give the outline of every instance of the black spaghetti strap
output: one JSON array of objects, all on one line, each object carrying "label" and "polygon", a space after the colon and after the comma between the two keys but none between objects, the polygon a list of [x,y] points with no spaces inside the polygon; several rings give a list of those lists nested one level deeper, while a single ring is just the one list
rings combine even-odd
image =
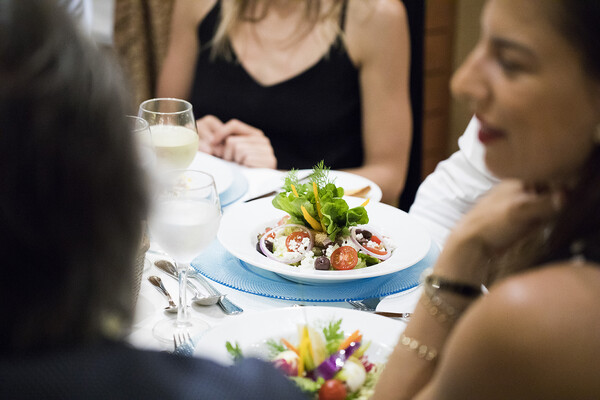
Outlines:
[{"label": "black spaghetti strap", "polygon": [[340,22],[339,20],[340,29],[343,33],[345,30],[346,15],[348,0],[343,0],[342,6],[340,14]]}]

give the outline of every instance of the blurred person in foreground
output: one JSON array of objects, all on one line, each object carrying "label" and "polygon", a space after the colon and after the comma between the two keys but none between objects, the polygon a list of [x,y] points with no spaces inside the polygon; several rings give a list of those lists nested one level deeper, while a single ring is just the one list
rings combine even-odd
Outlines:
[{"label": "blurred person in foreground", "polygon": [[0,0],[0,215],[0,249],[3,256],[0,322],[0,398],[303,398],[294,385],[268,364],[255,360],[227,368],[202,359],[134,349],[123,342],[132,319],[133,263],[138,247],[147,206],[146,192],[125,118],[127,100],[120,75],[90,42],[86,41],[64,11],[51,1],[31,0]]},{"label": "blurred person in foreground", "polygon": [[[465,216],[450,235],[436,264],[423,278],[423,296],[379,379],[374,399],[600,399],[600,383],[597,365],[600,358],[600,173],[600,42],[593,40],[600,35],[600,2],[593,0],[488,0],[482,15],[482,31],[480,41],[451,81],[454,95],[468,102],[480,124],[478,137],[485,147],[485,164],[501,181]],[[481,294],[482,283],[489,287],[488,295]]]},{"label": "blurred person in foreground", "polygon": [[157,86],[157,96],[189,99],[194,108],[202,150],[214,155],[249,167],[310,169],[324,158],[326,166],[359,174],[372,180],[382,188],[384,202],[395,204],[404,186],[411,142],[412,123],[408,83],[410,47],[406,12],[400,0],[253,0],[243,1],[199,0],[176,0],[172,18],[170,43]]}]

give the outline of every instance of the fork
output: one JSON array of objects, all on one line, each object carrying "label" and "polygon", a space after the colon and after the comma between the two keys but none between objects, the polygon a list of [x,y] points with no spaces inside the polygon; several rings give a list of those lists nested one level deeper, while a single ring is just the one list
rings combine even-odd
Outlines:
[{"label": "fork", "polygon": [[174,347],[174,354],[185,356],[192,356],[193,352],[193,342],[191,336],[187,330],[178,330],[173,333]]},{"label": "fork", "polygon": [[368,311],[372,312],[376,311],[377,305],[381,302],[381,298],[377,297],[374,297],[370,298],[366,298],[362,300],[352,300],[346,301],[356,309],[364,311]]},{"label": "fork", "polygon": [[355,301],[353,300],[349,300],[346,302],[355,308],[355,309],[363,311],[375,311],[375,310],[370,308],[361,301],[359,300]]}]

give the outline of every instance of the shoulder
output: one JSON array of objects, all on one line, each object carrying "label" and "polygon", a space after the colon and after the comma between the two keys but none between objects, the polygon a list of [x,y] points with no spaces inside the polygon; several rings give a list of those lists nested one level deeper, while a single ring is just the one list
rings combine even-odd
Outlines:
[{"label": "shoulder", "polygon": [[396,50],[404,51],[408,45],[408,23],[405,9],[403,3],[398,0],[373,0],[369,1],[359,0],[350,0],[348,4],[345,33],[349,52],[354,60],[360,63],[383,54],[391,55],[397,54]]},{"label": "shoulder", "polygon": [[[438,388],[452,386],[451,381],[463,381],[464,385],[455,385],[456,390],[476,391],[482,397],[500,393],[509,398],[532,397],[545,398],[594,397],[600,393],[600,384],[596,377],[595,366],[600,355],[599,333],[600,329],[600,266],[592,264],[576,268],[570,263],[560,263],[516,275],[506,279],[491,289],[489,294],[476,303],[461,319],[448,341],[440,368],[441,373]],[[457,365],[461,366],[460,370],[465,376],[459,376]],[[468,386],[467,379],[478,384]]]},{"label": "shoulder", "polygon": [[174,15],[178,20],[180,22],[185,22],[196,25],[204,19],[204,18],[215,5],[218,0],[176,0]]}]

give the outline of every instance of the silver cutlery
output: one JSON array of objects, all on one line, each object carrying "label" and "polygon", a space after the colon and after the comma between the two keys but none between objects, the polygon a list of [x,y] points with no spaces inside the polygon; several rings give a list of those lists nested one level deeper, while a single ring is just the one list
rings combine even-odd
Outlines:
[{"label": "silver cutlery", "polygon": [[[187,279],[187,286],[194,291],[194,296],[190,299],[193,303],[201,305],[212,305],[216,304],[223,295],[217,294],[212,293],[208,295],[201,295],[201,293],[195,285]],[[165,260],[159,260],[154,263],[156,267],[160,269],[173,279],[178,280],[178,275],[175,266],[171,263]]]},{"label": "silver cutlery", "polygon": [[178,330],[173,334],[174,348],[174,353],[179,355],[188,356],[192,356],[194,347],[192,339],[188,331],[184,330]]},{"label": "silver cutlery", "polygon": [[[227,315],[234,315],[243,312],[243,309],[232,302],[223,294],[217,290],[200,274],[192,268],[188,268],[188,278],[194,279],[205,287],[213,298],[216,299],[216,302]],[[166,260],[157,260],[154,264],[173,278],[177,276],[176,270],[173,264]],[[188,279],[188,283],[197,290],[197,289]]]},{"label": "silver cutlery", "polygon": [[389,312],[377,311],[373,314],[380,315],[385,317],[396,318],[406,320],[410,319],[412,313],[404,312]]},{"label": "silver cutlery", "polygon": [[[249,199],[247,199],[243,202],[248,202],[259,199],[271,196],[277,194],[280,190],[281,189],[277,189],[254,197]],[[298,182],[302,182],[307,180],[311,178],[313,175],[312,173],[300,179],[299,180]]]},{"label": "silver cutlery", "polygon": [[233,315],[242,313],[243,309],[235,304],[230,300],[219,292],[206,278],[192,268],[188,268],[188,276],[193,279],[194,279],[204,286],[211,294],[215,295],[220,296],[217,304],[221,307],[225,314],[229,315]]},{"label": "silver cutlery", "polygon": [[348,300],[347,303],[354,307],[356,309],[364,311],[369,311],[373,312],[376,311],[377,306],[380,302],[382,299],[378,297],[374,297],[372,298],[368,298],[361,300]]},{"label": "silver cutlery", "polygon": [[168,300],[169,306],[165,307],[165,311],[172,313],[176,313],[178,310],[178,308],[171,296],[164,286],[160,277],[156,276],[149,276],[148,279],[153,286]]}]

